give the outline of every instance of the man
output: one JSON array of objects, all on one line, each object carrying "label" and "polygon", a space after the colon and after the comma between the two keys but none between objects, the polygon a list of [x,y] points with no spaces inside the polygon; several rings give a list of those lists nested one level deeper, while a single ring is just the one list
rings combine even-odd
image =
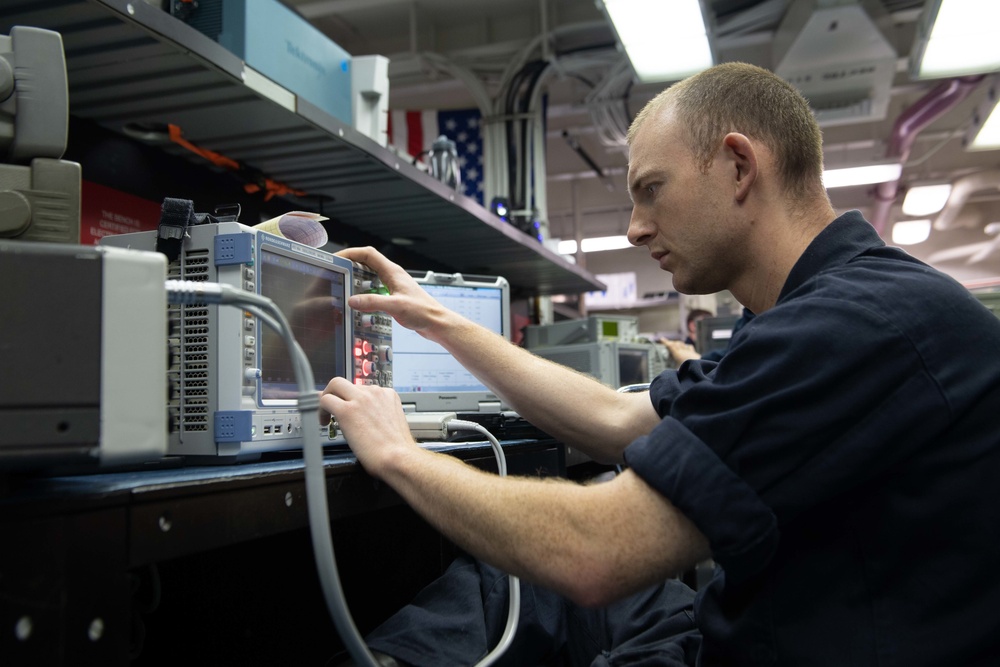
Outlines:
[{"label": "man", "polygon": [[664,338],[657,341],[666,347],[673,361],[678,365],[690,359],[698,359],[702,357],[697,348],[697,322],[713,315],[710,311],[702,309],[691,309],[686,316],[686,326],[687,334],[683,341]]},{"label": "man", "polygon": [[[701,665],[988,665],[1000,657],[1000,578],[993,572],[1000,553],[1000,362],[1000,323],[959,284],[882,242],[857,211],[837,217],[822,186],[822,138],[807,103],[790,85],[761,68],[729,62],[672,86],[641,111],[629,132],[628,184],[634,206],[628,234],[633,244],[646,247],[680,293],[701,294],[728,290],[756,316],[737,333],[719,364],[694,360],[657,378],[647,394],[620,394],[510,345],[442,308],[395,266],[369,248],[342,253],[377,270],[393,295],[361,295],[350,300],[355,309],[387,311],[402,324],[441,344],[532,423],[599,460],[628,463],[626,470],[610,482],[594,485],[495,477],[414,445],[393,392],[333,379],[320,400],[324,409],[336,414],[360,463],[472,556],[588,607],[609,609],[711,557],[718,571],[696,600]],[[396,657],[429,665],[446,663],[413,651]]]},{"label": "man", "polygon": [[[682,341],[662,338],[658,342],[666,347],[673,361],[678,366],[689,359],[703,359],[707,361],[719,361],[724,355],[728,346],[709,350],[703,354],[699,354],[691,340]],[[731,332],[732,336],[754,316],[752,312],[744,308],[739,319],[734,324]],[[688,316],[688,329],[696,329],[697,320],[692,320],[692,314],[696,312],[709,312],[707,311],[691,311]],[[711,314],[698,318],[703,319]]]},{"label": "man", "polygon": [[688,312],[686,319],[687,335],[684,341],[687,344],[696,347],[697,343],[697,325],[700,320],[710,317],[713,315],[710,311],[702,309],[694,309]]}]

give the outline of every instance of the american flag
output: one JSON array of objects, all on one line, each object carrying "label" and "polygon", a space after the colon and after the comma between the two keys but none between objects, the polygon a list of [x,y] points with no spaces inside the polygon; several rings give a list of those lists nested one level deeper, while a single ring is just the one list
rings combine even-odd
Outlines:
[{"label": "american flag", "polygon": [[455,110],[393,110],[389,112],[388,127],[388,144],[428,165],[427,154],[434,140],[443,135],[455,142],[461,173],[463,193],[483,205],[483,143],[481,131],[481,113],[478,109]]}]

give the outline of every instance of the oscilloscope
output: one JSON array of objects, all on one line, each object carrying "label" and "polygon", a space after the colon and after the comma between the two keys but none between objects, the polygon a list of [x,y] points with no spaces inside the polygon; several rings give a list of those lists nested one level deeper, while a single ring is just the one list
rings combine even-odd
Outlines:
[{"label": "oscilloscope", "polygon": [[[262,452],[301,448],[303,428],[321,429],[330,442],[338,436],[317,424],[302,424],[297,408],[297,390],[291,362],[282,340],[249,311],[213,304],[168,305],[167,375],[168,455],[209,457],[218,462],[259,458]],[[232,221],[189,226],[178,257],[168,263],[168,279],[224,283],[272,299],[290,322],[296,338],[310,360],[319,391],[336,375],[358,383],[392,386],[392,320],[383,313],[354,313],[346,303],[351,294],[380,290],[378,277],[364,266],[318,249]],[[157,231],[103,237],[100,244],[144,250],[155,249]]]}]

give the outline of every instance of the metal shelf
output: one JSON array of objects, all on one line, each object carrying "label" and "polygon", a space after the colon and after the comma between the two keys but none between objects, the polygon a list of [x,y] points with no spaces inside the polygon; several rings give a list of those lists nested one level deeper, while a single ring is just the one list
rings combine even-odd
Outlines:
[{"label": "metal shelf", "polygon": [[595,305],[588,305],[587,312],[604,312],[628,310],[639,310],[670,306],[677,306],[680,302],[678,293],[673,293],[672,295],[649,298],[642,298],[627,302],[611,302]]},{"label": "metal shelf", "polygon": [[[316,197],[324,197],[323,211],[334,224],[351,226],[387,241],[400,237],[425,239],[408,249],[460,272],[503,275],[518,293],[544,295],[602,290],[606,287],[593,276],[495,216],[472,199],[456,193],[360,133],[306,101],[276,87],[257,84],[240,59],[198,31],[144,0],[3,0],[0,34],[19,24],[59,31],[63,38],[69,81],[71,114],[125,135],[128,126],[178,125],[187,140],[238,161],[279,182],[309,194],[301,204],[315,206]],[[174,144],[163,142],[164,152],[199,159]]]}]

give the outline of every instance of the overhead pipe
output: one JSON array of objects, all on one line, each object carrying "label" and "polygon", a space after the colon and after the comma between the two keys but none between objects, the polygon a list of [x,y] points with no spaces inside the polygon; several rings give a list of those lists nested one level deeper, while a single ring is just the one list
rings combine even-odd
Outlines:
[{"label": "overhead pipe", "polygon": [[581,145],[578,140],[567,131],[565,129],[561,134],[571,149],[575,151],[579,156],[593,171],[609,191],[613,191],[613,185],[607,177],[604,171]]},{"label": "overhead pipe", "polygon": [[[934,121],[943,115],[967,97],[985,77],[979,76],[961,77],[942,82],[901,114],[894,125],[886,155],[887,159],[898,158],[903,165],[908,158],[917,134]],[[878,233],[882,234],[888,220],[890,210],[898,195],[900,180],[878,184],[875,189],[875,202],[870,221]]]},{"label": "overhead pipe", "polygon": [[983,190],[1000,188],[1000,170],[994,169],[974,173],[957,179],[952,183],[952,187],[945,205],[934,220],[934,228],[938,230],[945,230],[957,227],[956,222],[959,213],[970,196],[976,192]]}]

